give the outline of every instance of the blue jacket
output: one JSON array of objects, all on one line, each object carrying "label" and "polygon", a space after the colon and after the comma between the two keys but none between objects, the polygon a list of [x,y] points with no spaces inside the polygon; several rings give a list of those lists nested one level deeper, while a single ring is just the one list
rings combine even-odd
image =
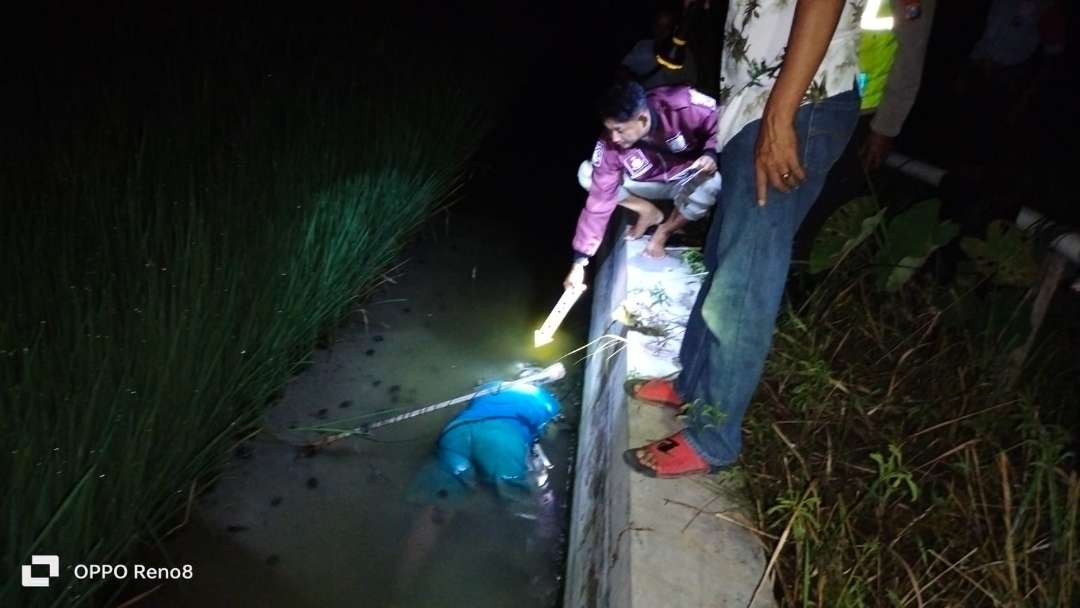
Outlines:
[{"label": "blue jacket", "polygon": [[[530,447],[545,427],[561,410],[557,399],[545,389],[529,384],[519,384],[495,393],[476,398],[443,429],[437,444],[437,459],[441,468],[469,487],[479,481],[497,485],[502,482],[525,486],[529,480],[528,458]],[[494,383],[482,387],[487,388],[498,385]]]}]

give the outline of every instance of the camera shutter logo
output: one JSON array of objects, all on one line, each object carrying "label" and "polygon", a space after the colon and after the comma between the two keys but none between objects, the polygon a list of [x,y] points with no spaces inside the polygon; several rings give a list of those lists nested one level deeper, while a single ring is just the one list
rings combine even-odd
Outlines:
[{"label": "camera shutter logo", "polygon": [[[59,576],[59,557],[56,555],[32,555],[29,565],[22,565],[22,587],[49,587],[50,579]],[[48,565],[48,576],[35,577],[33,574],[33,565]]]}]

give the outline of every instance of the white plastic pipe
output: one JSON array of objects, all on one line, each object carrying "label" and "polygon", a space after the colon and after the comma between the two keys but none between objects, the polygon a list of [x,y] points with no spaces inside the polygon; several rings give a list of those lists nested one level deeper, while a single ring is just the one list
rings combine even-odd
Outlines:
[{"label": "white plastic pipe", "polygon": [[[940,185],[948,171],[896,152],[891,152],[884,160],[885,165],[899,172],[928,184],[936,187]],[[1080,264],[1080,235],[1074,232],[1067,232],[1055,238],[1049,245],[1054,250],[1064,256],[1073,263]],[[1028,231],[1040,224],[1044,227],[1052,227],[1060,225],[1048,219],[1042,214],[1024,205],[1020,210],[1015,220],[1016,225],[1023,230]]]},{"label": "white plastic pipe", "polygon": [[883,161],[884,165],[902,173],[936,187],[939,186],[947,171],[929,164],[896,152],[891,152]]},{"label": "white plastic pipe", "polygon": [[[1080,234],[1069,232],[1060,235],[1050,242],[1049,246],[1075,264],[1080,264]],[[1025,206],[1020,209],[1016,219],[1016,225],[1026,231],[1031,230],[1037,223],[1052,227],[1057,225],[1039,212]]]}]

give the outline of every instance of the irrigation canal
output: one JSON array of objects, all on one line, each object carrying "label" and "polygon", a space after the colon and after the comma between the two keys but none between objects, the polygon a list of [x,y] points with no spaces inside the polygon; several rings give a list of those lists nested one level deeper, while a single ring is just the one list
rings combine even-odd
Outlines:
[{"label": "irrigation canal", "polygon": [[267,413],[265,431],[239,447],[214,488],[196,501],[190,523],[164,546],[175,563],[195,565],[195,578],[159,590],[145,601],[161,607],[254,605],[270,607],[400,606],[449,608],[486,606],[547,607],[559,605],[564,564],[572,455],[581,388],[581,367],[568,358],[568,378],[548,386],[557,394],[568,417],[544,443],[555,466],[545,490],[529,501],[508,504],[487,488],[476,492],[448,516],[406,500],[411,481],[430,456],[440,429],[461,407],[451,408],[376,431],[375,440],[347,439],[308,459],[291,446],[312,436],[290,428],[326,423],[388,408],[419,406],[467,393],[481,380],[513,377],[520,362],[549,363],[580,343],[584,304],[550,347],[532,349],[532,333],[561,289],[529,271],[530,255],[514,255],[524,245],[496,221],[452,214],[434,219],[379,290],[358,307],[331,347],[313,352],[311,366],[289,382],[284,398]]},{"label": "irrigation canal", "polygon": [[[546,440],[546,452],[555,465],[546,491],[531,505],[501,503],[490,491],[478,492],[447,521],[422,526],[425,508],[405,500],[409,484],[430,455],[439,430],[460,408],[451,408],[376,432],[377,442],[353,438],[311,459],[297,459],[289,426],[322,423],[388,408],[433,403],[468,393],[481,380],[512,377],[522,361],[546,365],[585,342],[591,294],[587,291],[547,348],[533,349],[533,334],[562,292],[561,282],[571,262],[570,237],[585,195],[576,182],[576,166],[590,154],[599,128],[588,103],[606,84],[622,50],[634,41],[634,29],[621,27],[622,42],[597,50],[594,34],[608,18],[603,10],[547,4],[517,26],[543,33],[558,29],[562,36],[518,35],[530,58],[512,73],[515,85],[484,144],[473,159],[461,203],[433,218],[402,257],[404,265],[388,274],[389,282],[363,302],[330,349],[314,352],[312,367],[289,383],[285,397],[266,416],[267,429],[236,453],[214,490],[198,500],[191,523],[166,546],[175,562],[197,564],[198,574],[192,581],[159,590],[142,604],[158,606],[374,607],[553,607],[561,603],[569,497],[583,364],[567,358],[568,378],[548,386],[558,395],[568,419],[561,432]],[[405,556],[411,538],[431,547]],[[561,91],[574,91],[575,103],[558,99]],[[417,528],[435,532],[430,538],[418,538]]]}]

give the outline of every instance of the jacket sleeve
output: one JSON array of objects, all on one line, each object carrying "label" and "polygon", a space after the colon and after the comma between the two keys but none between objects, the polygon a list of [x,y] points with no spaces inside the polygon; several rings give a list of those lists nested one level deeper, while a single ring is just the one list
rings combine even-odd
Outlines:
[{"label": "jacket sleeve", "polygon": [[[920,87],[924,66],[925,57],[934,15],[936,0],[922,0],[922,16],[913,20],[897,19],[894,32],[898,45],[893,64],[887,78],[884,93],[871,122],[872,131],[888,137],[894,137],[899,134],[914,104]],[[894,6],[893,15],[902,15],[901,6]]]},{"label": "jacket sleeve", "polygon": [[618,202],[618,196],[623,177],[623,172],[617,153],[602,139],[597,142],[593,155],[592,164],[593,169],[589,191],[584,207],[579,216],[572,244],[574,251],[587,256],[593,256],[600,245],[610,218]]},{"label": "jacket sleeve", "polygon": [[691,129],[696,135],[699,141],[704,141],[701,154],[709,154],[715,161],[717,157],[719,108],[714,98],[690,88],[689,95],[690,103],[683,111]]}]

